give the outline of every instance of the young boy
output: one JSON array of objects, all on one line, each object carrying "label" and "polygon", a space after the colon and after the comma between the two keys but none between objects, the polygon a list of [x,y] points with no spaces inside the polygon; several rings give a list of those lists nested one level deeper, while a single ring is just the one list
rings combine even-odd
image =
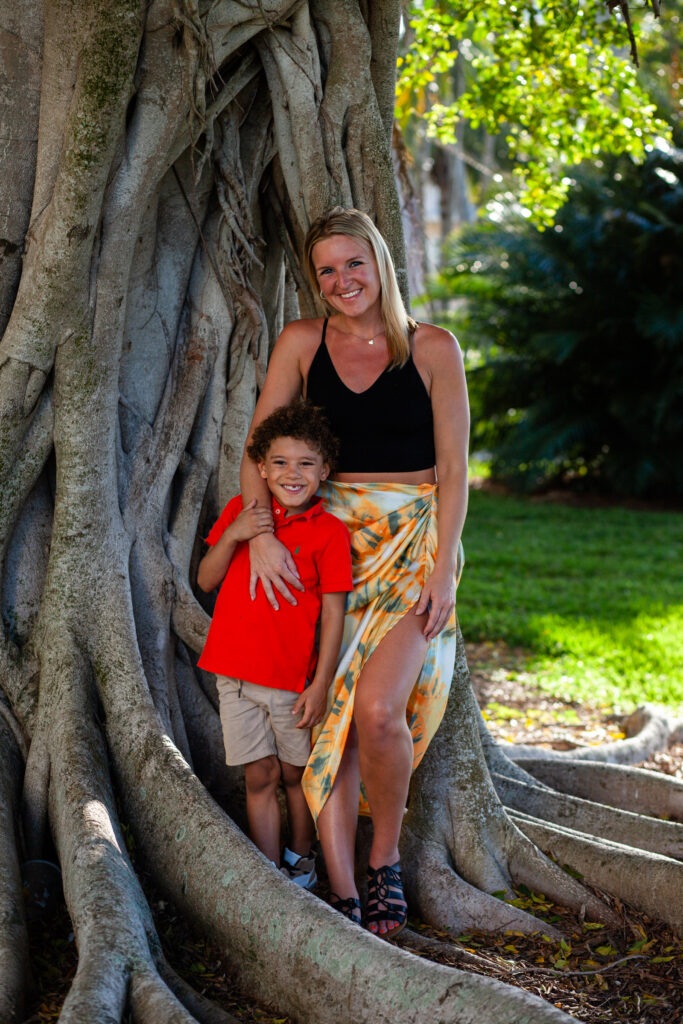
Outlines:
[{"label": "young boy", "polygon": [[[280,863],[280,815],[276,792],[280,779],[284,786],[290,833],[281,870],[298,884],[311,889],[317,881],[311,848],[315,828],[299,782],[310,753],[310,728],[322,720],[341,642],[346,593],[352,589],[349,531],[338,519],[323,510],[316,492],[332,468],[338,445],[323,415],[310,404],[298,402],[277,409],[256,428],[246,454],[255,461],[271,492],[272,508],[259,507],[254,500],[244,509],[240,495],[230,501],[206,538],[210,548],[198,567],[197,583],[207,593],[222,583],[199,666],[216,674],[227,765],[244,764],[248,826],[252,840],[277,867]],[[282,601],[278,610],[273,609],[260,586],[253,601],[249,594],[250,572],[248,539],[270,530],[291,551],[305,589],[296,593],[297,605]],[[316,656],[314,634],[320,618],[319,648]]]}]

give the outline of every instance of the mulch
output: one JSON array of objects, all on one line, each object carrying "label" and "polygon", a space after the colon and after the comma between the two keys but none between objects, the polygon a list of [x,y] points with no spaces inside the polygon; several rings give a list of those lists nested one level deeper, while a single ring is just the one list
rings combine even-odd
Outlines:
[{"label": "mulch", "polygon": [[[619,914],[622,924],[617,931],[580,919],[577,915],[522,886],[514,903],[560,929],[566,937],[557,943],[541,933],[529,936],[514,932],[493,936],[481,933],[453,936],[411,919],[409,926],[423,938],[436,940],[429,952],[431,958],[463,969],[463,952],[476,955],[477,961],[466,968],[528,990],[588,1024],[672,1024],[683,1019],[683,944],[669,929],[602,894]],[[619,720],[603,708],[594,708],[566,701],[510,679],[507,670],[522,653],[489,644],[467,645],[474,689],[490,730],[498,738],[561,750],[622,738]],[[176,910],[149,887],[148,895],[167,958],[179,974],[241,1021],[262,1024],[293,1024],[290,1018],[242,996],[231,984],[229,964],[213,945],[192,933]],[[25,1024],[51,1024],[56,1021],[77,963],[70,921],[63,904],[54,917],[31,927],[31,954],[35,977],[34,997]],[[654,756],[642,766],[683,779],[683,743]],[[410,936],[401,944],[410,946]]]}]

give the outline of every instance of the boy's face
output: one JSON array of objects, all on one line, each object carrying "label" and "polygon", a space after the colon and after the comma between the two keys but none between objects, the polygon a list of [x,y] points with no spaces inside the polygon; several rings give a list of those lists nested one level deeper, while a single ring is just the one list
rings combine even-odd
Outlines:
[{"label": "boy's face", "polygon": [[266,455],[265,461],[257,464],[261,475],[267,482],[269,489],[280,505],[286,509],[288,513],[295,513],[307,510],[313,502],[320,482],[326,479],[329,473],[329,466],[324,462],[321,454],[306,442],[289,437],[281,437],[273,440]]}]

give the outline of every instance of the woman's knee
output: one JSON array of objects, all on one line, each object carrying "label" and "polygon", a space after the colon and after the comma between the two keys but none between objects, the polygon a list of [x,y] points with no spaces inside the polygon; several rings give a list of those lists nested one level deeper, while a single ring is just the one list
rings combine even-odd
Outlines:
[{"label": "woman's knee", "polygon": [[409,733],[406,721],[405,708],[380,699],[362,702],[361,707],[356,709],[356,722],[360,743],[367,750],[375,747],[382,748],[395,744],[404,734]]},{"label": "woman's knee", "polygon": [[253,794],[277,787],[280,780],[281,772],[280,763],[277,757],[272,755],[259,759],[244,766],[246,790]]}]

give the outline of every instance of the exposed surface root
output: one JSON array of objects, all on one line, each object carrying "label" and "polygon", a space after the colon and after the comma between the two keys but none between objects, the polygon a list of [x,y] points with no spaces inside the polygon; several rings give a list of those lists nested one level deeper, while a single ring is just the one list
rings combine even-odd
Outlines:
[{"label": "exposed surface root", "polygon": [[[627,739],[595,746],[591,745],[583,748],[566,751],[547,750],[543,753],[545,758],[557,760],[581,760],[626,765],[633,765],[644,761],[651,754],[664,748],[681,734],[682,723],[674,719],[661,708],[653,705],[645,705],[639,708],[622,722],[622,727],[627,735]],[[538,758],[538,748],[519,744],[511,744],[503,747],[508,756],[515,759],[522,758]]]},{"label": "exposed surface root", "polygon": [[[437,1005],[441,1019],[457,1024],[492,1019],[503,1022],[568,1020],[553,1007],[523,1000],[505,986],[421,961],[357,928],[315,898],[285,881],[216,807],[174,749],[157,734],[152,716],[128,716],[126,722],[108,719],[110,735],[122,772],[135,774],[137,784],[124,787],[132,820],[136,821],[139,845],[158,879],[185,913],[230,950],[240,982],[247,990],[264,992],[285,1012],[314,1024],[329,1020],[329,1006],[344,1006],[345,1022],[432,1022]],[[141,759],[118,758],[123,745],[129,753],[131,736]]]},{"label": "exposed surface root", "polygon": [[[452,687],[444,719],[413,779],[410,804],[403,828],[402,846],[418,866],[427,860],[431,873],[442,880],[433,898],[429,891],[433,883],[425,881],[418,896],[418,878],[410,883],[416,908],[423,919],[437,927],[468,928],[469,913],[461,920],[459,906],[471,904],[471,911],[494,930],[503,926],[528,933],[545,927],[528,923],[528,914],[509,907],[491,906],[485,893],[501,892],[512,896],[512,885],[523,884],[588,915],[590,919],[616,925],[616,916],[608,906],[549,859],[517,829],[496,796],[480,741],[480,716],[471,691],[463,644],[459,641]],[[454,872],[480,892],[466,901],[453,893]],[[501,926],[501,914],[510,913],[510,923]],[[533,779],[520,769],[512,772],[524,779]],[[496,762],[505,767],[508,763],[501,753]],[[519,925],[511,924],[514,913],[519,913]],[[491,745],[488,753],[496,754]]]},{"label": "exposed surface root", "polygon": [[478,889],[463,880],[448,863],[443,850],[434,844],[421,843],[408,830],[404,829],[401,842],[401,852],[406,895],[410,906],[418,908],[421,917],[433,927],[447,930],[454,934],[460,934],[474,929],[495,932],[514,930],[526,934],[541,932],[559,938],[560,934],[556,929],[528,913]]},{"label": "exposed surface root", "polygon": [[106,753],[89,704],[86,664],[69,639],[53,637],[50,649],[54,654],[45,677],[51,679],[50,720],[53,760],[49,794],[50,815],[63,874],[65,896],[79,951],[79,965],[59,1020],[73,1024],[95,1021],[118,1021],[129,1003],[141,1024],[170,1021],[174,1024],[194,1024],[195,1018],[183,1004],[186,1000],[201,1008],[202,1000],[192,996],[182,982],[176,986],[182,1003],[159,976],[155,961],[160,949],[149,908],[127,854],[109,777]]},{"label": "exposed surface root", "polygon": [[630,811],[683,821],[683,782],[671,777],[642,769],[610,764],[601,764],[574,760],[560,761],[539,757],[537,750],[535,756],[520,758],[518,764],[542,783],[574,796]]},{"label": "exposed surface root", "polygon": [[493,779],[497,793],[506,806],[540,819],[599,837],[604,837],[623,844],[675,858],[683,858],[683,825],[612,808],[565,794],[559,794],[537,786],[532,786],[494,774]]},{"label": "exposed surface root", "polygon": [[598,840],[571,830],[549,825],[517,812],[511,812],[513,818],[526,835],[549,856],[579,872],[592,884],[616,895],[621,899],[651,916],[663,921],[679,932],[683,924],[683,866],[680,862],[652,853],[648,853],[605,840]]},{"label": "exposed surface root", "polygon": [[[196,992],[185,980],[178,975],[160,953],[155,959],[159,976],[169,989],[200,1024],[238,1024],[238,1019],[231,1014],[222,1009],[215,1003]],[[154,1018],[150,1018],[153,1023]]]}]

